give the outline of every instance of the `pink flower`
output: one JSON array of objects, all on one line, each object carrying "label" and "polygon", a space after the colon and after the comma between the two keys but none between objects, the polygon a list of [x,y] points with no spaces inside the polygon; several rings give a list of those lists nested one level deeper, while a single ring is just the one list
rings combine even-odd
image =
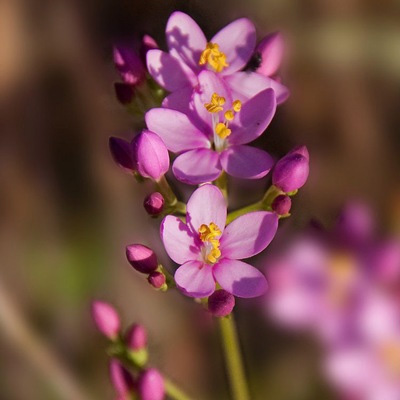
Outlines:
[{"label": "pink flower", "polygon": [[101,333],[107,337],[112,340],[116,339],[119,333],[120,327],[120,319],[118,314],[114,307],[108,303],[96,300],[92,302],[91,307],[91,314],[95,324],[97,328]]},{"label": "pink flower", "polygon": [[235,296],[248,298],[259,296],[266,291],[267,283],[263,274],[252,266],[239,260],[251,257],[259,253],[266,248],[273,238],[276,232],[278,224],[278,218],[275,213],[261,211],[249,213],[238,218],[225,227],[227,212],[226,202],[220,190],[215,186],[209,184],[202,186],[193,193],[187,204],[186,224],[178,218],[173,216],[166,216],[161,225],[161,237],[168,255],[180,265],[175,274],[175,281],[177,285],[187,296],[201,298],[209,296],[215,291],[216,281],[224,289]]},{"label": "pink flower", "polygon": [[276,108],[276,102],[273,90],[269,89],[260,92],[242,105],[240,101],[235,99],[224,81],[216,73],[209,71],[202,71],[199,75],[199,89],[193,93],[192,99],[188,102],[185,98],[181,98],[178,92],[169,96],[169,101],[173,102],[175,109],[157,108],[149,110],[145,117],[148,128],[160,136],[169,150],[180,155],[173,164],[173,171],[178,180],[191,184],[198,184],[215,180],[224,169],[230,175],[241,178],[256,179],[266,176],[273,164],[273,158],[264,151],[246,145],[262,134],[273,118]]},{"label": "pink flower", "polygon": [[202,30],[192,18],[183,12],[173,12],[169,18],[166,28],[166,35],[169,52],[165,52],[158,49],[150,50],[147,55],[147,64],[150,74],[162,87],[171,92],[179,91],[187,95],[193,87],[198,84],[197,78],[201,71],[210,70],[219,74],[235,91],[235,97],[243,101],[268,88],[273,88],[276,93],[278,104],[287,98],[288,92],[285,87],[272,79],[252,71],[239,72],[246,66],[254,51],[256,42],[256,33],[254,25],[250,20],[243,18],[234,21],[222,29],[208,42]]}]

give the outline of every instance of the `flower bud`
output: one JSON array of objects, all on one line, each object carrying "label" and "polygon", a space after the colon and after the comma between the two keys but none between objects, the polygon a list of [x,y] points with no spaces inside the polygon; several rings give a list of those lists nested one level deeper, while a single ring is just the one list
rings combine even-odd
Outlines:
[{"label": "flower bud", "polygon": [[307,180],[309,172],[309,161],[307,157],[298,152],[294,153],[289,153],[277,162],[272,173],[272,183],[286,193],[291,192],[300,188],[304,185]]},{"label": "flower bud", "polygon": [[142,39],[141,47],[140,50],[140,54],[143,64],[146,65],[146,55],[148,51],[154,49],[158,49],[159,47],[157,43],[154,38],[153,38],[149,35],[145,34]]},{"label": "flower bud", "polygon": [[123,169],[127,172],[131,173],[136,170],[135,166],[136,164],[134,158],[133,151],[131,143],[123,139],[115,137],[110,137],[109,142],[109,148],[112,156],[115,162]]},{"label": "flower bud", "polygon": [[116,359],[111,358],[109,365],[109,369],[110,379],[113,386],[116,391],[121,398],[126,398],[126,394],[127,395],[134,390],[135,385],[134,380],[132,376],[128,370]]},{"label": "flower bud", "polygon": [[114,85],[116,96],[119,102],[124,105],[130,104],[132,102],[134,94],[134,90],[132,86],[128,84],[121,82],[115,82]]},{"label": "flower bud", "polygon": [[129,262],[133,268],[142,273],[149,274],[157,269],[158,265],[157,257],[153,250],[146,246],[139,244],[134,244],[126,246],[126,256]]},{"label": "flower bud", "polygon": [[92,302],[91,307],[91,314],[95,324],[98,330],[104,335],[110,339],[113,340],[117,338],[120,328],[120,320],[117,311],[108,303],[96,300]]},{"label": "flower bud", "polygon": [[301,145],[292,149],[288,154],[289,155],[294,154],[298,154],[304,156],[309,162],[309,152],[306,146],[302,145]]},{"label": "flower bud", "polygon": [[157,369],[153,368],[149,368],[140,373],[138,380],[138,384],[137,388],[141,400],[160,400],[164,399],[165,391],[165,387],[164,380],[162,376]]},{"label": "flower bud", "polygon": [[138,85],[144,81],[146,72],[144,65],[141,60],[138,54],[136,54],[133,48],[123,45],[118,45],[113,47],[113,55],[115,66],[121,76],[123,81],[128,84],[134,86]]},{"label": "flower bud", "polygon": [[279,215],[284,215],[288,214],[291,208],[291,200],[289,196],[285,195],[278,195],[273,201],[271,207],[272,205],[272,210],[276,212]]},{"label": "flower bud", "polygon": [[284,51],[284,44],[283,39],[280,33],[278,32],[266,36],[258,45],[256,49],[256,53],[259,53],[261,58],[261,63],[256,72],[265,76],[270,77],[277,73],[279,67],[281,63]]},{"label": "flower bud", "polygon": [[164,198],[161,193],[157,192],[154,192],[146,197],[144,200],[144,207],[149,215],[153,216],[157,216],[158,215],[162,212],[164,205]]},{"label": "flower bud", "polygon": [[234,307],[235,303],[235,299],[233,295],[226,291],[221,289],[222,290],[217,290],[209,297],[208,302],[208,309],[214,316],[219,317],[224,317],[230,314]]},{"label": "flower bud", "polygon": [[142,349],[146,347],[147,345],[147,332],[145,328],[141,325],[139,324],[133,324],[128,330],[125,336],[125,342],[127,347],[132,350],[137,351]]},{"label": "flower bud", "polygon": [[148,281],[153,287],[157,289],[161,289],[166,283],[166,279],[165,275],[161,272],[157,271],[153,271],[155,272],[150,273],[148,277]]},{"label": "flower bud", "polygon": [[133,143],[134,155],[135,159],[137,162],[137,171],[144,177],[150,178],[158,181],[169,169],[169,156],[168,151],[164,143],[160,137],[151,131],[145,130],[137,136],[136,136]]}]

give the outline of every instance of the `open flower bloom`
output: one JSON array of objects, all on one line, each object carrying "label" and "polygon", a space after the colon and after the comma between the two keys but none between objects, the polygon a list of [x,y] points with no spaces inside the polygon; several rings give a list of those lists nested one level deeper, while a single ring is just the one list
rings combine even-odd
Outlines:
[{"label": "open flower bloom", "polygon": [[275,90],[278,103],[284,101],[288,96],[288,91],[284,86],[270,78],[252,71],[240,72],[247,64],[254,52],[256,41],[256,32],[253,23],[245,18],[237,19],[222,29],[208,42],[200,27],[191,17],[184,13],[178,11],[171,14],[166,27],[166,36],[169,52],[165,52],[158,49],[150,50],[147,55],[147,65],[150,74],[162,87],[171,92],[180,91],[186,92],[188,88],[194,88],[198,83],[197,78],[201,71],[210,70],[219,74],[230,85],[236,90],[238,99],[243,101],[253,96],[266,88],[271,88]]},{"label": "open flower bloom", "polygon": [[169,150],[175,153],[181,153],[173,165],[173,171],[177,179],[190,184],[198,184],[215,180],[224,169],[230,175],[241,178],[256,179],[263,177],[268,173],[273,165],[273,160],[270,155],[262,150],[245,145],[261,135],[271,121],[276,109],[276,99],[272,89],[267,89],[259,93],[244,103],[232,97],[231,92],[223,80],[212,71],[202,71],[199,75],[199,90],[194,92],[190,101],[180,98],[179,92],[169,96],[169,102],[173,103],[175,109],[157,108],[149,110],[145,117],[148,128],[160,136]]},{"label": "open flower bloom", "polygon": [[278,224],[278,219],[275,213],[261,211],[249,213],[238,218],[225,227],[227,212],[226,202],[220,190],[215,186],[208,184],[202,186],[193,193],[187,204],[186,224],[178,218],[170,215],[165,218],[161,225],[161,236],[166,250],[171,259],[180,265],[175,274],[175,282],[186,296],[201,298],[210,296],[215,290],[216,282],[224,289],[235,296],[247,298],[259,296],[266,291],[267,283],[263,274],[252,266],[239,260],[251,257],[265,249],[274,237]]}]

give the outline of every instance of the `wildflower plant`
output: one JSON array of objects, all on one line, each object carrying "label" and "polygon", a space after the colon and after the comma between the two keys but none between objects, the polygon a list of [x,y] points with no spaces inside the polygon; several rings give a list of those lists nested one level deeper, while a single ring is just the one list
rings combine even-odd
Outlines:
[{"label": "wildflower plant", "polygon": [[[152,218],[160,218],[160,236],[167,253],[176,266],[162,266],[153,250],[143,244],[129,244],[126,248],[127,259],[134,269],[145,276],[152,287],[159,291],[177,290],[211,313],[219,322],[232,395],[235,400],[246,400],[250,396],[241,360],[233,316],[235,298],[249,298],[261,296],[267,291],[267,282],[263,273],[246,261],[266,248],[276,235],[279,219],[290,216],[291,198],[308,178],[309,154],[304,146],[294,149],[274,166],[274,158],[264,150],[248,144],[264,133],[280,104],[288,97],[288,90],[278,82],[277,74],[283,51],[282,37],[278,34],[268,35],[256,48],[256,32],[253,23],[245,18],[234,21],[208,41],[200,28],[190,16],[176,11],[169,18],[166,29],[168,51],[160,50],[154,40],[146,36],[142,50],[147,54],[145,63],[136,50],[119,47],[114,48],[114,59],[125,85],[131,90],[131,98],[122,100],[121,89],[117,94],[119,101],[144,119],[147,127],[129,141],[114,137],[109,140],[110,150],[115,162],[126,172],[133,175],[138,183],[148,180],[154,182],[154,191],[144,198],[144,208]],[[135,325],[123,336],[117,312],[107,303],[94,302],[92,312],[97,327],[110,341],[111,379],[119,398],[162,399],[166,395],[176,400],[189,398],[157,370],[148,366],[147,337],[143,327]],[[227,174],[234,178],[261,179],[272,170],[272,183],[260,201],[230,212]],[[187,203],[178,199],[165,176],[170,168],[170,154],[176,155],[171,172],[178,181],[195,186]]]}]

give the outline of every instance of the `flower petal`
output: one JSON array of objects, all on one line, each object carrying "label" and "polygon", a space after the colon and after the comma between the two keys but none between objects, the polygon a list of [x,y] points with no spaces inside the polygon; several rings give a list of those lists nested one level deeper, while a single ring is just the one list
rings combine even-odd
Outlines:
[{"label": "flower petal", "polygon": [[225,80],[233,92],[233,96],[243,102],[254,96],[264,89],[271,88],[275,91],[276,101],[278,105],[284,102],[289,96],[289,90],[283,85],[275,80],[257,73],[245,71],[247,72],[237,72],[226,77]]},{"label": "flower petal", "polygon": [[195,260],[199,258],[200,249],[198,239],[197,237],[190,228],[178,218],[170,215],[168,215],[163,220],[160,227],[160,235],[167,253],[172,260],[178,264],[182,264],[189,260]]},{"label": "flower petal", "polygon": [[200,69],[199,62],[200,56],[202,52],[206,47],[207,41],[203,32],[196,22],[187,14],[178,11],[173,13],[172,13],[167,23],[166,30],[166,37],[170,53],[178,57],[195,71]]},{"label": "flower petal", "polygon": [[169,91],[173,91],[188,86],[193,86],[197,81],[196,77],[192,70],[177,58],[167,53],[157,49],[149,50],[146,57],[148,70],[151,76],[164,88]]},{"label": "flower petal", "polygon": [[238,297],[248,298],[257,297],[265,293],[267,289],[267,282],[265,277],[259,270],[252,266],[239,260],[224,259],[214,265],[213,271],[214,277],[221,287],[230,293]]},{"label": "flower petal", "polygon": [[227,211],[227,206],[226,201],[221,191],[216,186],[209,184],[200,187],[192,194],[187,204],[187,224],[192,227],[193,231],[198,232],[199,227],[203,224],[209,224],[213,221],[223,233],[225,227]]},{"label": "flower petal", "polygon": [[239,114],[239,122],[234,121],[230,126],[232,133],[229,137],[229,143],[234,144],[245,144],[254,140],[262,134],[272,120],[276,110],[276,101],[274,91],[271,89],[267,89],[262,91],[244,103]]},{"label": "flower petal", "polygon": [[222,256],[237,259],[241,259],[251,257],[261,252],[267,247],[274,237],[278,227],[278,218],[276,214],[272,212],[260,211],[256,211],[241,216],[236,219],[227,226],[220,240]]},{"label": "flower petal", "polygon": [[177,179],[185,183],[195,185],[212,181],[218,178],[222,170],[222,168],[219,159],[219,154],[213,150],[207,149],[198,149],[186,152],[180,155],[175,161],[172,168],[174,174]]},{"label": "flower petal", "polygon": [[174,153],[198,148],[206,148],[211,145],[205,135],[200,130],[196,128],[186,115],[178,111],[164,108],[155,108],[148,111],[145,116],[146,123],[149,129],[161,137],[168,149]]},{"label": "flower petal", "polygon": [[217,43],[219,46],[221,51],[226,55],[229,66],[220,73],[223,75],[228,75],[239,70],[245,66],[253,53],[256,42],[256,32],[253,24],[248,18],[242,18],[232,22],[217,33],[211,40],[212,43]]},{"label": "flower petal", "polygon": [[263,75],[268,77],[273,75],[277,73],[283,57],[284,51],[284,41],[282,35],[278,32],[276,32],[266,36],[257,46],[256,50],[261,56],[261,65],[258,67],[257,72]]},{"label": "flower petal", "polygon": [[222,153],[220,158],[222,167],[228,174],[238,178],[257,179],[261,178],[267,174],[274,164],[273,158],[266,152],[260,149],[254,147],[243,145],[229,147]]},{"label": "flower petal", "polygon": [[212,266],[199,261],[188,261],[177,269],[174,276],[176,284],[181,291],[187,296],[199,298],[207,297],[213,293],[215,289],[215,281],[212,272]]}]

